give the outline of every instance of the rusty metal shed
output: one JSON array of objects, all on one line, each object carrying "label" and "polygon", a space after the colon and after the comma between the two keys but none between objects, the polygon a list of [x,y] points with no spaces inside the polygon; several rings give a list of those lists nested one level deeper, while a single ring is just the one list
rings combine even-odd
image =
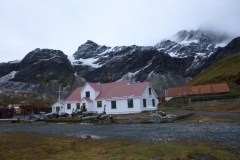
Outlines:
[{"label": "rusty metal shed", "polygon": [[165,93],[165,97],[172,97],[183,96],[200,95],[213,94],[226,93],[230,91],[228,85],[225,83],[221,83],[219,84],[210,84],[206,85],[192,86],[187,86],[171,88],[167,89]]}]

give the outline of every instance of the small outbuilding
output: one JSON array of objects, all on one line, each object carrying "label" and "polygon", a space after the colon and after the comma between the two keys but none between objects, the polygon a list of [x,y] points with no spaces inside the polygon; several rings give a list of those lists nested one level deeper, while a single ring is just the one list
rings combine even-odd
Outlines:
[{"label": "small outbuilding", "polygon": [[230,91],[228,86],[227,83],[222,83],[218,84],[210,84],[206,85],[190,86],[184,86],[180,87],[170,88],[165,91],[165,97],[166,101],[168,101],[173,98],[176,97],[191,96],[200,95],[215,94],[226,93]]}]

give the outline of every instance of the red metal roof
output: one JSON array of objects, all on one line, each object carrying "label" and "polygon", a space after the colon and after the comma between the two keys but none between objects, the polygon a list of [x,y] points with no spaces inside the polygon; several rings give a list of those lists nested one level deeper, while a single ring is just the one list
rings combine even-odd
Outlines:
[{"label": "red metal roof", "polygon": [[165,96],[168,97],[182,96],[187,95],[195,95],[208,94],[221,93],[225,93],[230,91],[227,84],[226,83],[222,83],[220,84],[211,84],[207,85],[191,86],[187,86],[172,88],[167,89],[166,92]]},{"label": "red metal roof", "polygon": [[89,85],[96,91],[101,91],[101,85],[103,84],[90,83],[88,82]]},{"label": "red metal roof", "polygon": [[81,100],[81,96],[80,92],[82,89],[82,87],[79,87],[73,92],[72,93],[65,101],[80,101]]},{"label": "red metal roof", "polygon": [[[95,91],[99,91],[100,93],[96,98],[95,100],[102,99],[121,98],[132,97],[136,97],[141,96],[144,90],[147,86],[150,83],[146,82],[133,84],[129,84],[129,81],[121,81],[119,82],[115,82],[103,84],[89,83],[88,81],[88,83]],[[82,87],[80,87],[76,89],[65,101],[80,101],[81,99],[81,95],[80,93],[82,89]],[[86,101],[90,102],[94,102],[88,97],[83,97]]]},{"label": "red metal roof", "polygon": [[106,96],[114,87],[126,85],[130,82],[128,81],[122,81],[118,82],[115,82],[103,84],[92,85],[93,83],[90,84],[93,89],[97,91],[100,91],[100,94],[95,98],[98,99],[104,99]]},{"label": "red metal roof", "polygon": [[129,84],[129,85],[116,86],[103,98],[107,99],[118,98],[136,97],[141,96],[144,90],[147,86],[150,83],[146,82],[142,82],[144,83]]}]

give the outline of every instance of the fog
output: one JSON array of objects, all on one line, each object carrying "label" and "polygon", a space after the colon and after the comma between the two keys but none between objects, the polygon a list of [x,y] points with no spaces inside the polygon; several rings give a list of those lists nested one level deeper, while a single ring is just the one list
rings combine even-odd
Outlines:
[{"label": "fog", "polygon": [[152,46],[164,39],[171,37],[180,30],[195,30],[202,28],[219,32],[224,32],[234,37],[240,36],[240,8],[240,1],[232,0],[183,0],[179,1],[173,0],[103,0],[46,0],[0,0],[0,53],[1,57],[0,62],[6,62],[18,59],[19,61],[28,53],[36,48],[42,48],[57,49],[62,51],[68,55],[72,55],[80,45],[86,42],[87,40],[91,40],[101,45],[112,46],[133,45],[148,46]]}]

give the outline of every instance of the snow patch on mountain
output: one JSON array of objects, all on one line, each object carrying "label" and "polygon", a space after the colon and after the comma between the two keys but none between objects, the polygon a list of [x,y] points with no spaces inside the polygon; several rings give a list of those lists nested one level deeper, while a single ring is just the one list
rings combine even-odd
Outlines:
[{"label": "snow patch on mountain", "polygon": [[[107,54],[107,53],[112,51],[112,48],[110,48],[106,50],[101,53],[97,54],[100,56],[105,55],[103,54]],[[108,57],[108,55],[105,56]]]},{"label": "snow patch on mountain", "polygon": [[206,54],[207,53],[196,53],[195,57],[194,55],[194,60],[192,64],[186,71],[188,71],[188,70],[197,68],[203,64],[204,59],[208,57]]},{"label": "snow patch on mountain", "polygon": [[14,60],[12,61],[7,62],[13,64],[21,62],[21,60]]},{"label": "snow patch on mountain", "polygon": [[7,75],[4,76],[0,78],[0,83],[3,82],[5,82],[13,78],[14,78],[15,74],[17,73],[17,71],[13,71],[11,72]]},{"label": "snow patch on mountain", "polygon": [[153,71],[149,73],[147,79],[148,81],[152,79],[152,78],[155,74],[154,75],[154,71]]},{"label": "snow patch on mountain", "polygon": [[82,62],[82,65],[88,65],[93,67],[94,68],[98,68],[102,66],[103,65],[95,64],[95,62],[99,59],[95,58],[93,58],[83,59],[81,58],[78,60]]},{"label": "snow patch on mountain", "polygon": [[224,41],[226,42],[219,43],[214,46],[216,48],[221,47],[225,47],[228,43],[228,41]]},{"label": "snow patch on mountain", "polygon": [[137,71],[133,73],[131,72],[129,72],[122,77],[121,79],[117,80],[117,82],[121,81],[128,80],[132,83],[135,83],[136,81],[136,77],[135,79],[136,74],[138,74],[140,70]]}]

